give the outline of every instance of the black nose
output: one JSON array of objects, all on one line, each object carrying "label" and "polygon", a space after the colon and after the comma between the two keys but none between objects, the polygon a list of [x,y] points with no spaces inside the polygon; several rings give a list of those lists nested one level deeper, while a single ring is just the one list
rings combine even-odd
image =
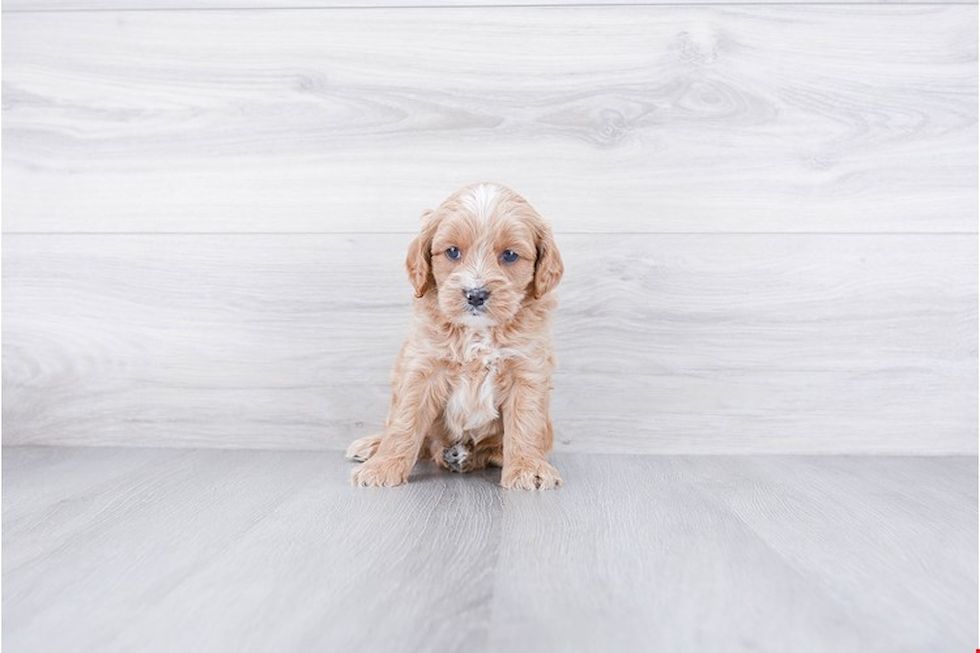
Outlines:
[{"label": "black nose", "polygon": [[474,307],[479,307],[483,305],[489,297],[490,293],[486,288],[479,288],[475,289],[464,290],[464,294],[469,304]]}]

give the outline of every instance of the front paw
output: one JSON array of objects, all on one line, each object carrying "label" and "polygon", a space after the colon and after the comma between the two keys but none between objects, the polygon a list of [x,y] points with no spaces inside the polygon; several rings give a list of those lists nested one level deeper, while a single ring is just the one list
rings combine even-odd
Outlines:
[{"label": "front paw", "polygon": [[357,462],[364,462],[371,458],[377,451],[382,440],[381,434],[372,436],[364,437],[354,441],[347,449],[345,455],[347,459]]},{"label": "front paw", "polygon": [[392,487],[400,485],[407,481],[412,466],[399,459],[379,459],[374,457],[353,470],[351,474],[351,484],[360,487]]},{"label": "front paw", "polygon": [[501,484],[504,488],[529,490],[540,489],[553,489],[562,485],[563,481],[556,468],[544,460],[524,460],[519,462],[515,462],[504,466],[501,477]]}]

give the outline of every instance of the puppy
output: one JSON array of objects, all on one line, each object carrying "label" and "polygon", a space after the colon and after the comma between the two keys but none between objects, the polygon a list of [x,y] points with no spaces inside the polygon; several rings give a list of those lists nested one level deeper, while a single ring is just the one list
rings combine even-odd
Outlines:
[{"label": "puppy", "polygon": [[354,441],[347,450],[347,458],[364,463],[353,470],[351,478],[355,486],[396,486],[405,482],[418,458],[426,456],[450,471],[466,472],[492,465],[502,467],[501,486],[517,489],[550,489],[563,483],[558,471],[547,460],[554,439],[549,411],[551,376],[554,365],[550,332],[550,315],[556,304],[552,291],[563,276],[563,263],[549,226],[527,202],[513,190],[496,184],[476,184],[459,189],[436,209],[424,212],[422,230],[409,246],[406,265],[415,292],[414,317],[410,333],[397,358],[393,374],[393,395],[383,433]]}]

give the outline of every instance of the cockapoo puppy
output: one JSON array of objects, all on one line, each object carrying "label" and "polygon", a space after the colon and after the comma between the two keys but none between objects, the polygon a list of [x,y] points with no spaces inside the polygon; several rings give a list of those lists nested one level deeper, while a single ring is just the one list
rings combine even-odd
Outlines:
[{"label": "cockapoo puppy", "polygon": [[419,456],[429,457],[441,466],[462,473],[492,465],[502,467],[501,485],[509,489],[553,489],[563,482],[557,470],[547,460],[554,439],[549,411],[553,358],[549,320],[556,303],[552,293],[563,274],[563,264],[550,228],[524,198],[509,188],[487,183],[463,187],[434,210],[424,212],[422,230],[409,246],[406,265],[416,296],[412,329],[397,358],[393,374],[393,393],[388,417],[382,434],[357,439],[347,450],[347,458],[364,463],[351,472],[354,486],[398,486],[406,481]]}]

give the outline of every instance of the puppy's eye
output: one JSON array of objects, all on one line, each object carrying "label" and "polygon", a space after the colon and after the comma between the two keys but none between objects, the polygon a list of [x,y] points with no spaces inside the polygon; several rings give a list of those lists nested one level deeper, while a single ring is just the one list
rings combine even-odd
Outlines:
[{"label": "puppy's eye", "polygon": [[461,255],[460,249],[454,246],[449,248],[445,251],[445,255],[451,260],[455,261],[460,259]]},{"label": "puppy's eye", "polygon": [[503,252],[501,256],[502,261],[507,264],[511,264],[515,262],[520,258],[518,254],[512,250],[507,249]]}]

